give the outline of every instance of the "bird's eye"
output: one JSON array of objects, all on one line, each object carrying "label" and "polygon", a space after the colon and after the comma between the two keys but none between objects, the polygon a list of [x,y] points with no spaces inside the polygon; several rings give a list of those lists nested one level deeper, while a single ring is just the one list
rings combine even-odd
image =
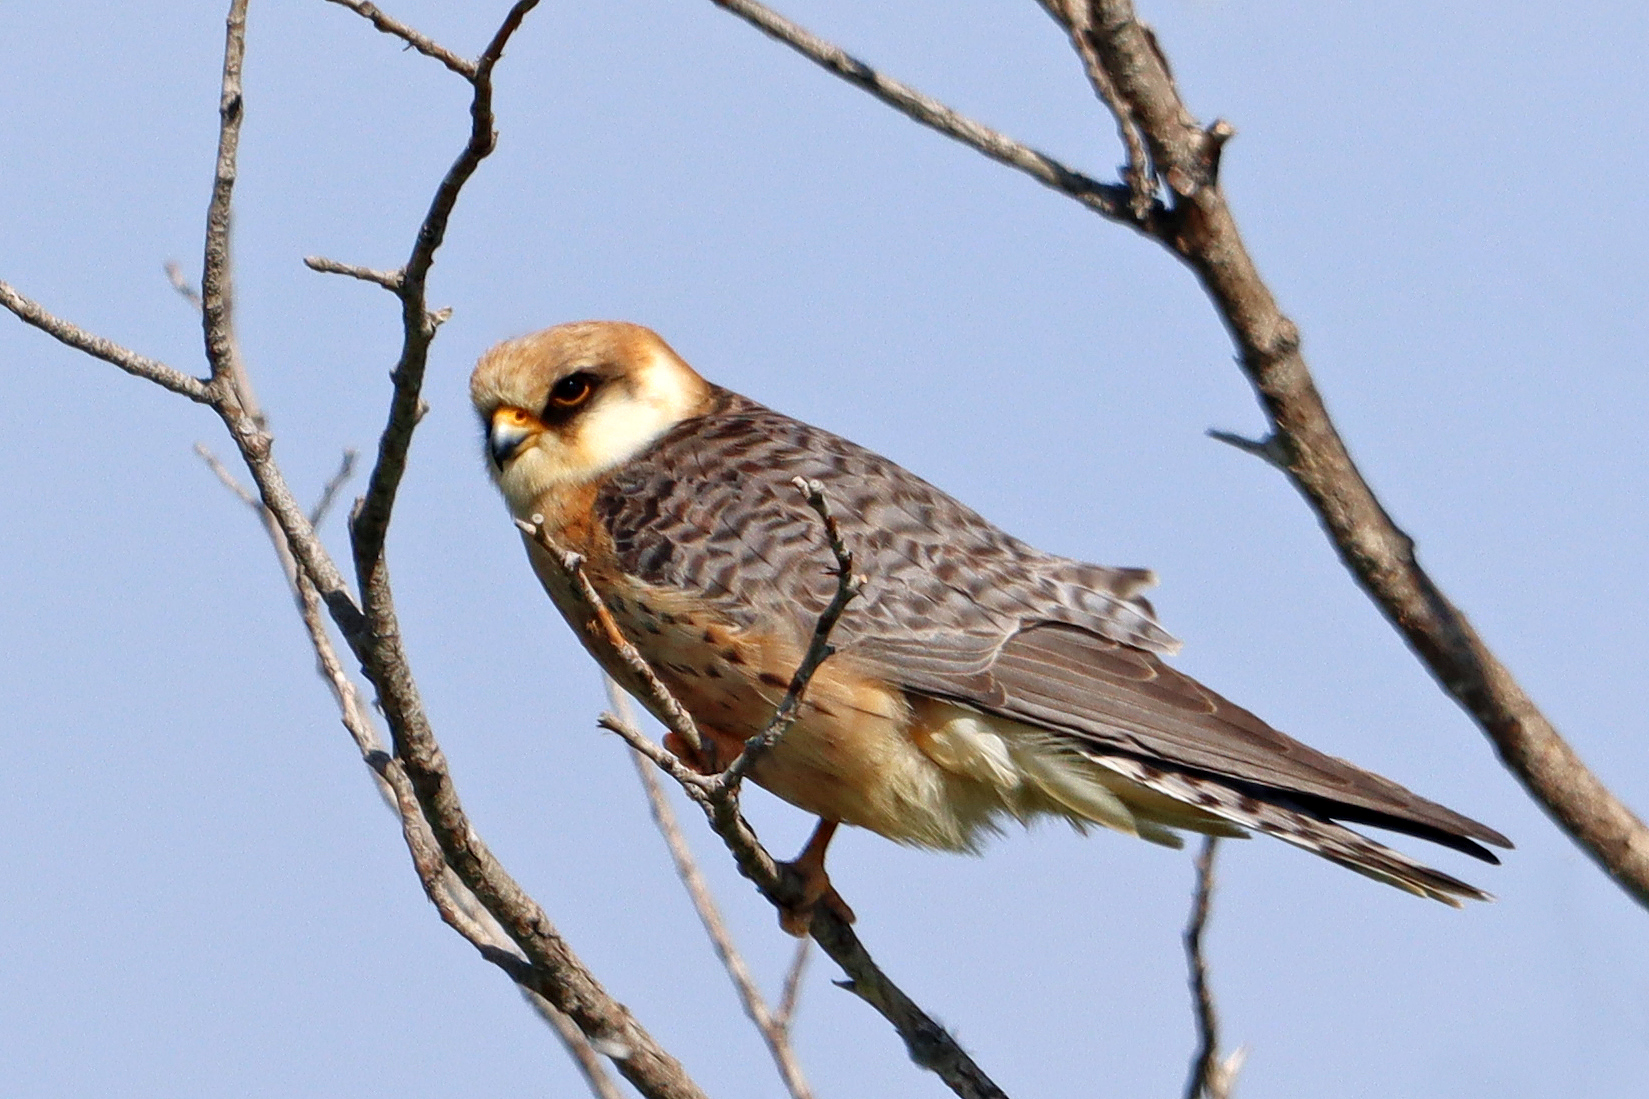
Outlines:
[{"label": "bird's eye", "polygon": [[596,377],[587,371],[578,371],[559,380],[551,389],[545,413],[562,412],[576,408],[588,400],[595,388]]}]

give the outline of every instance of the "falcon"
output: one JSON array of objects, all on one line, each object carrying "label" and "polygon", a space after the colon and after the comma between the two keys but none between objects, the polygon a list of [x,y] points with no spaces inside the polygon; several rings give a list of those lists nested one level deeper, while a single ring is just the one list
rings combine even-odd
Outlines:
[{"label": "falcon", "polygon": [[[569,323],[496,345],[481,358],[470,383],[491,473],[516,520],[538,523],[551,542],[583,556],[585,573],[626,636],[702,729],[702,752],[667,737],[668,747],[705,772],[724,768],[771,719],[838,583],[821,523],[792,481],[818,481],[865,584],[831,634],[836,650],[809,683],[798,720],[750,772],[758,785],[821,819],[799,860],[809,905],[823,898],[850,916],[824,875],[824,851],[838,824],[852,824],[915,847],[973,852],[1006,821],[1052,816],[1178,848],[1182,831],[1237,838],[1261,831],[1400,889],[1455,905],[1487,894],[1346,827],[1344,821],[1419,837],[1496,864],[1482,844],[1512,846],[1500,833],[1381,777],[1297,742],[1162,661],[1178,648],[1140,592],[1156,582],[1148,569],[1103,567],[1037,551],[887,458],[705,380],[650,329],[622,322]],[[562,569],[532,536],[524,542],[541,584],[571,623],[577,606]],[[627,684],[632,673],[608,658],[607,672]]]}]

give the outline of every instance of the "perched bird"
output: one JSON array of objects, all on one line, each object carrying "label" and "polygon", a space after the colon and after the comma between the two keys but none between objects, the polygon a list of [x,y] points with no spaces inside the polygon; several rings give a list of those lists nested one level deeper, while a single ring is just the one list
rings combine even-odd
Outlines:
[{"label": "perched bird", "polygon": [[[1407,891],[1453,904],[1487,894],[1344,827],[1341,820],[1406,833],[1497,863],[1479,843],[1511,846],[1502,834],[1371,773],[1296,742],[1162,661],[1177,648],[1140,592],[1155,582],[1149,570],[1104,567],[1040,552],[884,457],[704,380],[650,329],[622,322],[569,323],[497,345],[481,358],[470,384],[492,474],[517,520],[539,516],[550,540],[585,557],[584,570],[624,633],[699,725],[707,743],[697,756],[672,738],[669,747],[706,772],[725,767],[770,720],[838,582],[820,521],[791,482],[798,476],[819,482],[866,585],[831,635],[837,649],[811,680],[798,721],[750,773],[755,782],[821,820],[798,863],[813,899],[838,905],[823,870],[824,850],[838,822],[864,827],[903,844],[971,852],[1005,820],[1053,816],[1179,847],[1179,829],[1227,837],[1261,831]],[[531,537],[527,552],[549,596],[571,620],[574,603],[563,572]],[[626,668],[606,668],[625,684]]]}]

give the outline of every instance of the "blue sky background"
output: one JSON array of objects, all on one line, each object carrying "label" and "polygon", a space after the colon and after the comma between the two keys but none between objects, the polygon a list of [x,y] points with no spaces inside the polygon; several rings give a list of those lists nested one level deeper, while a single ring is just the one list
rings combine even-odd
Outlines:
[{"label": "blue sky background", "polygon": [[[1218,321],[1188,274],[1158,248],[889,111],[702,1],[542,6],[498,70],[499,149],[464,194],[433,275],[432,301],[455,310],[434,349],[422,425],[389,546],[404,628],[425,698],[477,826],[600,976],[717,1097],[773,1097],[780,1088],[691,915],[617,741],[595,730],[600,681],[539,591],[483,468],[464,381],[493,341],[563,320],[601,316],[649,323],[711,378],[889,454],[1040,547],[1101,562],[1156,567],[1163,620],[1187,644],[1178,665],[1292,733],[1493,824],[1518,842],[1500,870],[1426,851],[1501,898],[1459,913],[1414,899],[1267,840],[1225,845],[1209,947],[1228,1040],[1250,1047],[1243,1097],[1635,1094],[1649,1069],[1647,918],[1556,832],[1347,578],[1303,505],[1278,474],[1201,433],[1263,424]],[[320,682],[261,530],[190,451],[228,445],[209,413],[0,317],[0,831],[0,1088],[15,1096],[581,1095],[557,1043],[498,974],[437,921]],[[1259,266],[1304,334],[1307,356],[1355,456],[1431,570],[1600,775],[1633,805],[1649,805],[1642,676],[1649,654],[1645,159],[1649,11],[1640,4],[1336,4],[1204,0],[1145,4],[1194,111],[1236,124],[1223,178]],[[381,290],[303,269],[304,254],[395,267],[468,122],[463,82],[333,5],[253,4],[237,229],[241,336],[294,487],[314,494],[348,445],[370,453],[384,414],[399,314]],[[1177,1095],[1192,1042],[1179,939],[1192,878],[1190,856],[1053,827],[1005,836],[981,860],[908,851],[861,832],[840,838],[832,871],[883,966],[1016,1097]],[[215,137],[223,7],[170,3],[0,5],[0,276],[74,322],[184,369],[200,369],[199,326],[161,273],[167,258],[196,273]],[[786,2],[782,10],[891,73],[1095,175],[1120,160],[1112,129],[1055,26],[1029,1]],[[796,1038],[820,1096],[944,1095],[821,961],[811,971]],[[695,821],[689,830],[753,963],[771,988],[790,951],[770,912]],[[506,5],[404,2],[391,10],[464,54],[476,53]],[[761,794],[750,810],[775,852],[794,850],[810,822]]]}]

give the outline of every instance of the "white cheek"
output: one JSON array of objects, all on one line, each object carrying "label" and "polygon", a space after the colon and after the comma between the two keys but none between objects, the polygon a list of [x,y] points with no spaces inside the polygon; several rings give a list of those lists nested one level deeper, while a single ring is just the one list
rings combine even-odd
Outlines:
[{"label": "white cheek", "polygon": [[521,450],[498,477],[499,486],[515,517],[526,519],[536,510],[541,510],[542,496],[556,487],[588,480],[635,457],[682,419],[678,413],[649,402],[608,400],[591,409],[580,425],[575,439],[566,442],[546,431]]},{"label": "white cheek", "polygon": [[677,424],[691,415],[702,396],[702,383],[677,361],[657,353],[633,373],[633,391],[617,388],[597,395],[591,407],[578,421],[572,438],[564,440],[549,431],[536,436],[498,477],[499,485],[515,516],[528,519],[545,493],[558,486],[589,480],[636,457]]},{"label": "white cheek", "polygon": [[622,464],[642,452],[682,418],[677,410],[655,396],[649,395],[639,400],[609,399],[598,403],[580,423],[569,457],[590,476]]}]

